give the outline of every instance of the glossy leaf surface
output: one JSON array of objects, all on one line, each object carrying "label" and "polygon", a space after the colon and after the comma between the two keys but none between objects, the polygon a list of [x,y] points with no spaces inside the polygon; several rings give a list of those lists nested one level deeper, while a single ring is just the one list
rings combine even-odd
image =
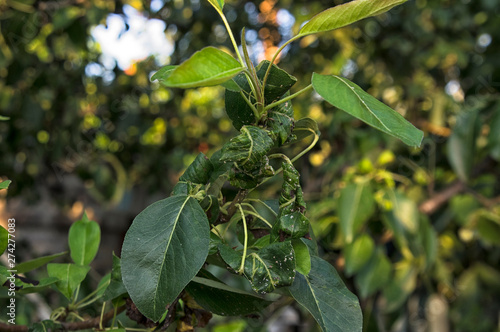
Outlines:
[{"label": "glossy leaf surface", "polygon": [[209,223],[203,210],[195,199],[181,195],[171,197],[154,203],[141,212],[134,220],[125,237],[122,251],[121,270],[124,284],[130,296],[140,311],[147,317],[155,321],[161,318],[165,310],[166,305],[173,302],[178,295],[197,273],[205,261],[209,247]]},{"label": "glossy leaf surface", "polygon": [[240,72],[244,69],[232,56],[214,47],[207,47],[195,53],[191,57],[176,68],[172,72],[168,72],[168,78],[159,81],[167,87],[186,88],[191,88],[218,85],[228,80]]},{"label": "glossy leaf surface", "polygon": [[419,146],[423,138],[423,132],[416,128],[401,115],[364,91],[357,85],[342,77],[331,75],[321,75],[313,72],[312,84],[315,91],[328,102],[334,106],[348,113],[375,128],[399,139],[409,146]]},{"label": "glossy leaf surface", "polygon": [[315,16],[305,24],[301,28],[298,35],[303,36],[315,33],[325,32],[346,26],[350,24],[368,17],[379,15],[402,3],[406,2],[408,0],[354,0],[325,10]]}]

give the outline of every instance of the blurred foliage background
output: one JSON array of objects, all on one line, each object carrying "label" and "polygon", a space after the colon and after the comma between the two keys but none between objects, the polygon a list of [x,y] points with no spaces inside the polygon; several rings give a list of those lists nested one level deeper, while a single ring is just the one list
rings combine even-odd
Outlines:
[{"label": "blurred foliage background", "polygon": [[[293,103],[297,119],[306,115],[318,121],[322,135],[314,150],[298,162],[313,227],[324,256],[335,265],[350,289],[358,295],[365,314],[365,331],[500,331],[500,58],[500,8],[496,0],[413,0],[387,13],[320,36],[308,36],[286,48],[278,64],[299,79],[295,91],[308,84],[312,71],[345,76],[396,110],[426,133],[419,149],[412,149],[324,103],[317,95],[302,95]],[[111,250],[119,252],[121,240],[133,217],[151,202],[169,194],[181,173],[200,151],[210,155],[236,133],[224,111],[224,90],[219,87],[181,91],[166,89],[148,78],[163,65],[179,63],[207,44],[231,50],[230,40],[214,10],[203,0],[105,1],[60,0],[56,1],[0,0],[0,115],[10,119],[0,121],[0,175],[13,181],[6,196],[1,197],[0,212],[2,223],[11,215],[16,216],[24,249],[17,252],[21,260],[66,249],[66,228],[85,210],[100,223],[104,233],[98,268],[105,274],[111,267]],[[255,64],[270,57],[279,45],[298,31],[300,24],[319,11],[344,1],[259,0],[251,1],[227,0],[226,15],[236,35],[246,26],[246,39]],[[213,331],[241,331],[257,327],[246,319],[228,321],[216,318]],[[294,305],[288,324],[301,325],[300,330],[315,330],[305,312]],[[289,312],[284,309],[275,314],[264,314],[270,331]],[[257,195],[271,199],[281,185],[278,178]],[[31,321],[35,311],[29,304],[18,314],[21,320]],[[301,146],[288,148],[291,155],[301,150]]]}]

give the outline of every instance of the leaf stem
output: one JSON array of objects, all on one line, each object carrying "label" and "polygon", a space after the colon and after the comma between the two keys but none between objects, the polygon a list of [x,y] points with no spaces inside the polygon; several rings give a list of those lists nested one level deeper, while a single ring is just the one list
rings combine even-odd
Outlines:
[{"label": "leaf stem", "polygon": [[269,65],[266,71],[264,78],[262,82],[262,94],[264,94],[264,91],[265,87],[271,68],[275,61],[278,56],[285,47],[292,42],[301,37],[301,36],[298,35],[293,37],[284,43],[276,52],[273,56]]},{"label": "leaf stem", "polygon": [[244,243],[243,254],[241,263],[240,267],[238,271],[239,274],[243,274],[244,270],[244,265],[247,251],[248,241],[247,227],[245,215],[242,207],[241,204],[238,204],[238,207],[241,214],[244,228]]},{"label": "leaf stem", "polygon": [[239,52],[239,50],[233,34],[228,22],[225,16],[222,11],[217,10],[217,11],[221,17],[228,33],[230,38],[233,45],[233,47],[240,63],[243,66],[245,66],[245,63],[242,58]]},{"label": "leaf stem", "polygon": [[248,203],[243,203],[240,205],[243,205],[248,206],[254,210],[254,211],[245,210],[246,213],[251,215],[263,221],[268,227],[272,228],[272,224],[269,222],[259,214],[258,213],[252,205]]},{"label": "leaf stem", "polygon": [[319,139],[319,135],[313,130],[309,128],[307,130],[313,133],[314,137],[313,141],[311,143],[307,148],[297,155],[291,160],[292,163],[296,161],[313,148],[318,141]]},{"label": "leaf stem", "polygon": [[259,199],[250,198],[246,198],[245,201],[248,201],[257,202],[263,205],[276,217],[279,215],[271,208],[271,207],[261,200]]},{"label": "leaf stem", "polygon": [[313,88],[312,84],[309,84],[308,86],[291,95],[281,99],[264,107],[264,110],[268,110],[273,108],[292,99],[305,92]]}]

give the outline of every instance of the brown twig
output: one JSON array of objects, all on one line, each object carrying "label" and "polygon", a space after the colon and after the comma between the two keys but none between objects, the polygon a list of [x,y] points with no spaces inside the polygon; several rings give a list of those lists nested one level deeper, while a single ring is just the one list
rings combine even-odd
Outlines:
[{"label": "brown twig", "polygon": [[232,217],[235,213],[238,205],[239,204],[244,200],[248,192],[247,190],[241,189],[237,194],[231,203],[228,209],[227,210],[227,214],[221,214],[221,216],[217,222],[214,224],[217,225],[227,223]]},{"label": "brown twig", "polygon": [[[101,321],[101,317],[96,317],[80,322],[64,322],[60,323],[63,330],[68,331],[72,331],[81,330],[100,327],[98,326]],[[27,332],[29,329],[29,327],[25,325],[13,325],[0,322],[0,332]],[[109,321],[115,314],[115,310],[113,309],[104,314],[102,318],[102,323]],[[120,314],[125,308],[125,304],[124,306],[118,307],[116,311],[116,315]]]},{"label": "brown twig", "polygon": [[430,198],[419,205],[419,209],[421,213],[427,214],[431,214],[438,210],[439,208],[455,195],[465,190],[466,187],[464,183],[460,181],[456,181],[448,187],[442,191],[434,195]]}]

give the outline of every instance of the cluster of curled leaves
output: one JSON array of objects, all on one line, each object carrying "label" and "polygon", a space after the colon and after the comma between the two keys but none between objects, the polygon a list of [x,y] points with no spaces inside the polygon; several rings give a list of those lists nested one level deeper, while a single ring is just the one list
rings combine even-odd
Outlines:
[{"label": "cluster of curled leaves", "polygon": [[[127,233],[123,244],[121,262],[123,283],[137,309],[150,320],[159,324],[169,317],[169,308],[186,296],[204,310],[219,315],[244,315],[260,312],[276,298],[265,295],[271,293],[292,297],[309,311],[324,331],[361,331],[362,315],[358,300],[346,287],[333,267],[318,256],[317,247],[312,237],[299,175],[292,162],[303,153],[292,159],[280,152],[281,147],[314,136],[311,147],[319,137],[318,125],[310,118],[295,120],[291,100],[300,93],[313,89],[328,102],[376,128],[400,139],[408,145],[419,145],[423,135],[399,114],[366,93],[360,87],[344,78],[314,73],[309,87],[290,95],[290,89],[296,82],[295,78],[269,61],[264,61],[255,68],[249,59],[242,32],[242,44],[245,61],[238,55],[239,61],[215,47],[203,48],[179,66],[166,66],[151,77],[167,87],[182,88],[221,85],[226,88],[225,99],[226,113],[239,133],[209,158],[200,153],[180,178],[170,197],[152,204],[137,216]],[[382,13],[405,0],[383,0],[376,3],[365,0],[357,0],[324,11],[308,22],[290,42],[308,34],[331,30],[351,23],[356,20]],[[248,194],[270,178],[282,173],[283,182],[279,199],[268,201],[252,198]],[[247,279],[253,292],[228,286],[207,270],[210,265],[221,267]],[[222,188],[228,183],[239,190],[232,200],[225,196]],[[208,0],[223,18],[223,0]]]}]

